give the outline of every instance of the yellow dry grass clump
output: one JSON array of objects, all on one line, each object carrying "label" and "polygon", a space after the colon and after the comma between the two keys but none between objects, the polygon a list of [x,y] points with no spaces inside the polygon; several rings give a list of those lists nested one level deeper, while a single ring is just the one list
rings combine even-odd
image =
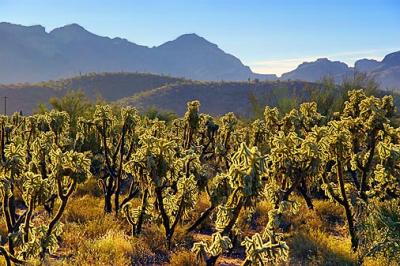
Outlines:
[{"label": "yellow dry grass clump", "polygon": [[[124,217],[104,214],[103,207],[103,199],[95,195],[82,193],[82,195],[75,195],[68,204],[62,220],[64,224],[64,232],[61,238],[59,251],[44,262],[38,261],[31,261],[32,265],[53,265],[58,266],[75,265],[79,266],[136,265],[162,265],[183,266],[202,265],[190,250],[194,242],[199,240],[208,241],[210,237],[212,225],[210,220],[206,220],[199,230],[190,234],[186,234],[185,227],[178,225],[172,244],[171,251],[166,248],[164,230],[160,227],[150,223],[145,224],[141,235],[137,237],[131,237],[131,228]],[[355,265],[357,261],[356,254],[352,253],[350,240],[347,234],[347,227],[342,209],[333,203],[326,200],[313,200],[314,210],[309,210],[300,197],[295,196],[294,200],[301,203],[298,213],[283,216],[284,224],[282,231],[290,248],[288,265]],[[255,232],[262,230],[268,222],[268,213],[274,206],[267,201],[259,201],[252,218],[247,220],[247,212],[242,213],[239,222],[240,229],[247,235],[251,235]],[[201,194],[197,211],[189,214],[188,224],[202,214],[210,205],[208,198],[205,194]],[[224,265],[241,265],[244,249],[238,252],[235,257],[227,254],[221,257],[220,262]],[[392,266],[384,257],[366,258],[364,265],[371,266],[379,265]],[[6,230],[4,223],[0,220],[0,235],[5,236]],[[135,205],[139,204],[139,199],[134,199],[131,204]],[[1,256],[0,265],[6,264]],[[203,228],[209,230],[203,232]]]}]

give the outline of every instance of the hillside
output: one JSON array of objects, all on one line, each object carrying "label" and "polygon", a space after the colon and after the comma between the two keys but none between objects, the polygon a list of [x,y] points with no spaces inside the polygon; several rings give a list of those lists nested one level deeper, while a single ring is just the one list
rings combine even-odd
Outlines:
[{"label": "hillside", "polygon": [[[37,83],[25,83],[6,85],[0,85],[0,96],[8,96],[7,103],[7,112],[10,113],[18,111],[23,111],[23,113],[29,113],[40,103],[47,103],[50,97],[59,97],[72,90],[82,90],[92,101],[99,97],[109,101],[113,101],[147,90],[159,87],[168,84],[183,81],[182,79],[175,78],[150,74],[134,73],[101,73],[99,74],[89,74],[67,79]],[[1,98],[0,107],[2,111],[4,108],[4,102]]]},{"label": "hillside", "polygon": [[180,83],[171,84],[140,93],[131,97],[125,98],[118,101],[119,104],[126,105],[131,105],[143,110],[152,107],[175,112],[180,116],[186,111],[186,102],[198,99],[201,103],[201,109],[205,112],[214,115],[220,115],[229,112],[235,112],[236,114],[247,115],[251,113],[252,109],[250,98],[252,97],[266,104],[276,105],[277,101],[286,97],[296,99],[296,101],[301,102],[308,98],[305,87],[310,86],[317,85],[299,81],[285,82],[211,82],[188,81]]},{"label": "hillside", "polygon": [[[227,82],[217,82],[195,81],[157,75],[140,73],[121,73],[92,73],[72,78],[36,83],[24,83],[5,85],[0,85],[0,95],[7,98],[7,113],[10,114],[17,111],[21,111],[25,114],[30,114],[36,108],[39,103],[47,103],[51,97],[61,97],[70,91],[79,90],[85,93],[90,100],[103,99],[108,102],[114,102],[118,104],[134,106],[143,111],[154,106],[158,109],[172,111],[180,115],[185,112],[187,102],[193,100],[200,100],[204,112],[214,115],[219,115],[230,112],[245,116],[252,114],[255,100],[258,104],[275,106],[284,105],[288,106],[310,100],[310,92],[320,89],[325,90],[321,84],[301,81]],[[335,91],[328,92],[335,98],[339,92],[339,85]],[[4,99],[0,97],[0,110],[4,111]],[[398,96],[394,93],[396,106],[400,106]],[[379,96],[389,92],[377,92]]]},{"label": "hillside", "polygon": [[3,22],[0,26],[0,83],[33,82],[70,77],[80,73],[101,72],[145,72],[199,80],[245,80],[249,78],[270,79],[276,79],[276,75],[266,75],[253,73],[249,67],[244,65],[238,58],[225,52],[215,44],[195,34],[185,34],[172,41],[167,42],[157,47],[149,47],[136,44],[122,38],[112,38],[100,36],[88,31],[78,24],[72,24],[57,28],[49,32],[42,26],[38,25],[32,26],[17,25]]}]

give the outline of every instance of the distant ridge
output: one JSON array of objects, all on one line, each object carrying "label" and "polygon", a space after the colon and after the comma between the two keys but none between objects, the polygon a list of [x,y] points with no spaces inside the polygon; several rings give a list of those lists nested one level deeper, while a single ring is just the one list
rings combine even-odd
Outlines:
[{"label": "distant ridge", "polygon": [[325,76],[330,76],[338,79],[345,75],[349,74],[350,70],[348,66],[345,63],[337,61],[331,61],[326,58],[320,58],[313,62],[305,62],[301,64],[294,70],[288,73],[284,73],[281,77],[282,80],[301,80],[314,82],[320,80]]},{"label": "distant ridge", "polygon": [[145,72],[199,80],[244,80],[258,78],[262,80],[275,80],[277,76],[253,73],[249,67],[244,65],[238,58],[225,52],[216,45],[195,34],[185,34],[172,41],[167,42],[157,47],[141,46],[121,38],[102,37],[88,31],[78,24],[71,24],[46,32],[44,27],[39,25],[31,26],[25,26],[2,22],[0,26],[0,83],[34,82],[69,77],[82,73],[99,72],[116,72],[120,71],[133,72]]},{"label": "distant ridge", "polygon": [[354,75],[355,72],[361,72],[365,73],[379,84],[381,89],[400,91],[400,51],[389,54],[381,61],[369,59],[361,59],[355,62],[355,67],[353,68],[342,62],[336,61],[331,61],[326,58],[320,58],[312,62],[305,62],[301,64],[295,69],[282,75],[279,80],[300,80],[312,82],[320,81],[324,77],[329,76],[335,79],[336,82],[340,83],[345,79]]}]

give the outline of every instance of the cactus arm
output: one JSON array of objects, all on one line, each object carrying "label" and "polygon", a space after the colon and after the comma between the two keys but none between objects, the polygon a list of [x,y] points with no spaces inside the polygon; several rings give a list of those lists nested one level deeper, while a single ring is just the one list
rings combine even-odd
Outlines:
[{"label": "cactus arm", "polygon": [[139,190],[139,189],[132,180],[130,185],[128,194],[123,200],[120,205],[120,209],[121,209],[131,200],[138,194]]}]

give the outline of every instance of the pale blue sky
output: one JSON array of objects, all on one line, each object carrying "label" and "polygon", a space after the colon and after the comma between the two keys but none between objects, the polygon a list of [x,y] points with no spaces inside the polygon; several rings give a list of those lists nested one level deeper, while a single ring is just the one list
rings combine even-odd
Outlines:
[{"label": "pale blue sky", "polygon": [[358,58],[373,58],[380,59],[386,54],[400,49],[400,0],[329,0],[325,1],[279,0],[272,1],[264,0],[199,0],[195,1],[171,0],[160,1],[150,0],[135,1],[121,0],[0,0],[0,21],[4,21],[26,25],[40,24],[46,27],[47,31],[66,24],[77,23],[96,34],[113,37],[119,36],[139,44],[150,46],[158,45],[185,33],[196,33],[217,44],[224,50],[235,55],[255,71],[263,73],[282,73],[290,70],[303,61],[312,61],[319,57],[327,57],[331,59],[343,61],[351,65]]}]

